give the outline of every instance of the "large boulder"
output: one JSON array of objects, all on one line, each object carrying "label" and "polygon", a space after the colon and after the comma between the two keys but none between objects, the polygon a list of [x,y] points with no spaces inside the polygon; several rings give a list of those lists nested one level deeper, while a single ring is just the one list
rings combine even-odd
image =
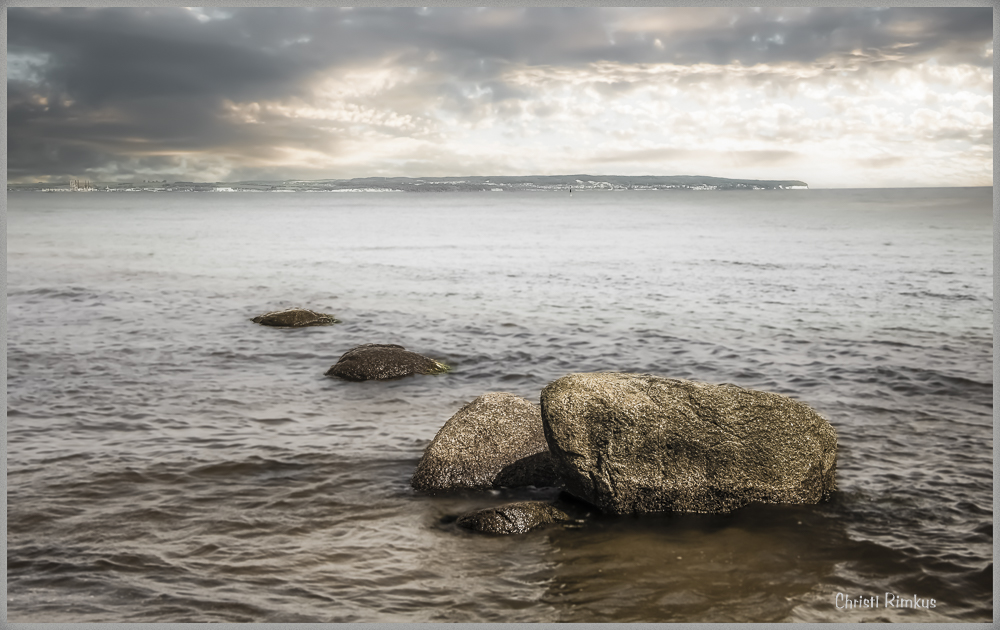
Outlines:
[{"label": "large boulder", "polygon": [[715,385],[641,374],[591,373],[568,375],[549,384],[541,393],[543,425],[548,443],[569,492],[611,514],[659,512],[727,512],[752,502],[789,503],[814,503],[828,498],[835,487],[837,435],[830,423],[807,406],[782,395],[746,389],[731,384]]},{"label": "large boulder", "polygon": [[465,406],[445,423],[426,450],[411,480],[413,488],[427,492],[467,489],[489,489],[503,487],[522,487],[531,485],[539,487],[561,485],[543,431],[539,407],[510,393],[496,392],[480,396]]},{"label": "large boulder", "polygon": [[331,315],[315,312],[307,309],[297,308],[291,308],[284,310],[271,312],[252,318],[252,322],[267,326],[285,328],[332,325],[340,322]]},{"label": "large boulder", "polygon": [[522,534],[544,525],[572,520],[568,515],[550,504],[540,501],[526,501],[507,504],[496,507],[478,510],[459,517],[456,522],[458,526],[481,533],[505,535],[514,534]]},{"label": "large boulder", "polygon": [[343,354],[336,364],[329,368],[325,375],[351,381],[381,380],[394,379],[419,374],[437,374],[449,371],[448,366],[432,359],[406,350],[403,346],[392,344],[366,344],[356,347]]}]

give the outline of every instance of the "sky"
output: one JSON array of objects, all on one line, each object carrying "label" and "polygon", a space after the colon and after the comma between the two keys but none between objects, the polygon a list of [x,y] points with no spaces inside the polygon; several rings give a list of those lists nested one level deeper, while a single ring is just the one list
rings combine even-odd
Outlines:
[{"label": "sky", "polygon": [[85,178],[94,181],[222,181],[495,175],[700,175],[752,179],[798,179],[814,187],[991,186],[993,163],[993,20],[991,8],[380,8],[9,8],[7,28],[8,182],[21,183]]}]

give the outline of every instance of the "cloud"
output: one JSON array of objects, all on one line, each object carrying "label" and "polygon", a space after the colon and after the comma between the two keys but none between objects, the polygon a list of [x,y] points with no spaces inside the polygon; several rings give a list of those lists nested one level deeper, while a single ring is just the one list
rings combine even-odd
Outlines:
[{"label": "cloud", "polygon": [[891,167],[895,167],[907,161],[906,156],[883,156],[879,157],[862,159],[858,159],[857,163],[860,167],[868,169],[881,169]]},{"label": "cloud", "polygon": [[704,162],[709,164],[741,167],[749,164],[759,168],[790,164],[802,158],[802,154],[795,151],[783,150],[710,151],[671,147],[659,148],[634,150],[621,150],[597,154],[587,159],[594,165],[603,165],[619,163],[631,163],[637,165],[652,163],[662,163],[681,164],[685,162]]},{"label": "cloud", "polygon": [[76,176],[126,178],[158,169],[190,179],[253,177],[338,177],[384,175],[481,174],[569,171],[579,167],[669,169],[694,155],[713,156],[737,177],[784,167],[792,178],[835,150],[856,153],[847,174],[879,144],[896,154],[943,149],[960,160],[991,159],[971,149],[992,142],[992,18],[989,8],[922,9],[792,8],[743,9],[581,8],[332,8],[215,8],[8,9],[8,175],[11,180]]}]

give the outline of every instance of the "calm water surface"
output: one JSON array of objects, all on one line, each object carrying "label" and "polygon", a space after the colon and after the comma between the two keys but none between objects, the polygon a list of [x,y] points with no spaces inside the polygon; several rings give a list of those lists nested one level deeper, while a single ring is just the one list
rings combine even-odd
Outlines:
[{"label": "calm water surface", "polygon": [[[148,622],[433,621],[988,621],[992,620],[992,188],[919,190],[413,194],[8,194],[8,617],[10,621]],[[541,387],[569,372],[628,371],[735,384],[791,395],[826,415],[839,433],[838,492],[831,502],[815,506],[751,506],[730,515],[589,516],[579,523],[514,537],[484,537],[459,530],[453,518],[466,511],[515,499],[554,497],[545,489],[444,497],[418,496],[408,485],[418,459],[441,425],[463,405],[486,391],[508,391],[537,402]],[[450,375],[349,384],[322,376],[344,351],[363,343],[395,343],[453,365]],[[249,322],[256,314],[295,305],[333,313],[344,323],[331,327],[276,331]],[[887,593],[936,601],[931,609],[837,609],[835,596],[882,597]]]}]

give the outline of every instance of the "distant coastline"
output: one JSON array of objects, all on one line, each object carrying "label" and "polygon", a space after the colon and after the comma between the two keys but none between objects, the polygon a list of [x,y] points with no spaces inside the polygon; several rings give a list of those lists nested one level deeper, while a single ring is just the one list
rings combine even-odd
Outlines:
[{"label": "distant coastline", "polygon": [[487,176],[410,178],[404,177],[372,177],[348,179],[216,182],[206,183],[184,181],[98,182],[79,180],[57,183],[8,184],[8,192],[481,192],[601,190],[750,190],[807,189],[809,184],[798,180],[766,180],[734,179],[705,176],[613,176],[575,175],[531,176]]}]

